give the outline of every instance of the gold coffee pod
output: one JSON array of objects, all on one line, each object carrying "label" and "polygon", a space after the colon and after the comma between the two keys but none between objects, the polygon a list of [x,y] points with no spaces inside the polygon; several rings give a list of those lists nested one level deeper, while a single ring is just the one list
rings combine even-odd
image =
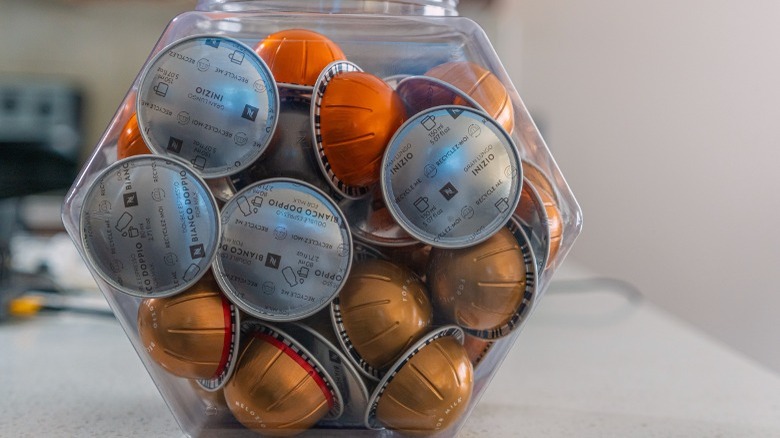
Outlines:
[{"label": "gold coffee pod", "polygon": [[380,378],[384,371],[398,359],[405,350],[422,336],[429,328],[432,316],[432,308],[424,285],[420,279],[409,269],[387,261],[378,259],[356,262],[344,287],[332,306],[333,322],[341,344],[350,357],[366,375],[375,379]]},{"label": "gold coffee pod", "polygon": [[255,47],[255,51],[268,65],[276,81],[282,86],[287,84],[313,87],[321,71],[332,62],[346,59],[345,55],[338,45],[325,36],[313,31],[302,29],[289,29],[271,34]]},{"label": "gold coffee pod", "polygon": [[142,137],[138,124],[135,112],[124,126],[117,142],[117,159],[121,159],[136,155],[145,154],[150,154],[151,152]]},{"label": "gold coffee pod", "polygon": [[217,390],[229,374],[235,361],[234,352],[238,336],[238,315],[236,309],[221,293],[212,275],[207,274],[188,290],[170,297],[144,299],[139,306],[137,322],[140,339],[148,355],[158,364],[173,375],[193,379],[199,379],[199,383],[207,390]]},{"label": "gold coffee pod", "polygon": [[234,372],[224,389],[226,402],[238,421],[248,428],[267,436],[288,436],[300,433],[310,428],[329,413],[338,418],[343,408],[340,394],[336,391],[331,379],[316,360],[291,337],[278,329],[256,321],[246,321],[243,325],[241,352]]},{"label": "gold coffee pod", "polygon": [[511,227],[505,227],[485,241],[475,246],[459,249],[444,249],[436,248],[432,250],[427,279],[430,286],[434,308],[439,316],[466,329],[467,333],[490,339],[508,334],[525,314],[535,294],[536,274],[535,259],[524,233],[516,222],[510,221]]},{"label": "gold coffee pod", "polygon": [[445,431],[455,424],[466,410],[470,400],[473,388],[473,367],[461,342],[463,334],[457,327],[448,326],[428,335],[405,354],[403,358],[396,363],[374,392],[366,417],[366,426],[370,428],[386,427],[410,435],[431,435]]},{"label": "gold coffee pod", "polygon": [[[426,75],[445,81],[461,90],[471,97],[511,135],[514,127],[514,110],[508,91],[497,77],[493,73],[478,65],[467,61],[457,61],[439,65],[429,70]],[[456,102],[455,103],[463,106],[464,102]]]},{"label": "gold coffee pod", "polygon": [[406,110],[399,95],[379,77],[360,71],[353,65],[343,67],[347,63],[336,63],[323,72],[316,84],[312,118],[318,155],[322,169],[335,189],[347,197],[358,197],[367,193],[368,187],[378,182],[382,157],[390,139],[406,118]]}]

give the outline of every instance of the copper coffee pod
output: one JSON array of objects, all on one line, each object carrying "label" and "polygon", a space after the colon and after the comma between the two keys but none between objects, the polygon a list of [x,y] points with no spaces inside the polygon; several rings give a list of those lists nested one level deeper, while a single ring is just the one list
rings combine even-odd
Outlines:
[{"label": "copper coffee pod", "polygon": [[218,390],[225,382],[235,364],[235,353],[238,342],[239,318],[237,310],[221,293],[213,277],[209,273],[186,291],[171,297],[146,299],[141,302],[138,311],[137,323],[140,340],[146,352],[155,362],[173,375],[198,380],[205,390]]},{"label": "copper coffee pod", "polygon": [[[464,92],[476,102],[509,133],[512,133],[514,126],[514,109],[509,93],[501,81],[490,71],[474,63],[466,61],[456,61],[439,65],[429,70],[425,75],[439,79],[451,84]],[[459,102],[455,104],[464,104]]]},{"label": "copper coffee pod", "polygon": [[349,274],[352,258],[352,242],[348,224],[336,204],[324,193],[308,183],[287,178],[274,178],[257,182],[238,193],[222,208],[221,219],[223,224],[218,253],[214,264],[215,276],[228,298],[246,312],[258,318],[271,321],[290,321],[302,319],[326,307],[342,287]]},{"label": "copper coffee pod", "polygon": [[310,114],[310,104],[299,99],[287,98],[281,100],[277,129],[269,147],[258,160],[247,169],[234,175],[230,179],[236,192],[260,180],[276,177],[287,177],[307,182],[327,193],[332,193],[332,189],[320,171],[313,148]]},{"label": "copper coffee pod", "polygon": [[529,311],[535,297],[537,274],[534,255],[523,230],[515,221],[511,222],[489,239],[475,246],[463,249],[432,249],[427,279],[431,292],[435,310],[440,317],[465,329],[467,333],[486,339],[493,339],[507,335],[522,322]]},{"label": "copper coffee pod", "polygon": [[277,328],[257,321],[250,320],[242,323],[242,335],[241,350],[234,373],[224,388],[226,402],[238,421],[248,428],[267,436],[289,436],[303,432],[325,417],[339,418],[343,410],[342,398],[332,379],[317,360],[291,336]]},{"label": "copper coffee pod", "polygon": [[80,228],[86,261],[103,280],[119,291],[144,298],[169,296],[187,289],[206,273],[216,253],[220,226],[216,202],[202,179],[186,166],[154,155],[138,155],[114,163],[98,175],[87,191],[81,209]]},{"label": "copper coffee pod", "polygon": [[558,205],[557,193],[551,182],[540,168],[533,164],[525,160],[522,162],[524,171],[527,173],[527,178],[536,189],[544,206],[547,218],[547,222],[549,233],[549,256],[547,259],[546,267],[551,266],[555,259],[560,248],[563,236],[563,222]]},{"label": "copper coffee pod", "polygon": [[117,159],[123,159],[131,156],[145,154],[150,154],[151,152],[143,139],[138,126],[136,113],[134,113],[124,126],[117,141]]},{"label": "copper coffee pod", "polygon": [[415,238],[434,247],[459,248],[475,245],[485,240],[504,226],[516,208],[521,193],[522,175],[519,152],[512,138],[494,121],[481,111],[461,106],[439,106],[416,114],[397,131],[386,151],[382,162],[381,189],[389,211],[398,224]]},{"label": "copper coffee pod", "polygon": [[464,339],[463,346],[472,365],[475,370],[480,364],[491,349],[495,345],[495,341],[484,339],[466,334]]},{"label": "copper coffee pod", "polygon": [[322,170],[335,190],[345,197],[355,198],[365,195],[370,187],[379,180],[379,171],[383,153],[391,137],[406,118],[404,104],[396,92],[380,78],[362,71],[355,65],[347,62],[336,62],[323,71],[315,85],[312,112],[313,129],[319,163]]},{"label": "copper coffee pod", "polygon": [[188,164],[207,179],[231,175],[251,165],[264,151],[274,134],[279,110],[279,97],[274,79],[266,64],[253,50],[239,41],[221,36],[196,36],[178,40],[156,54],[141,73],[137,101],[137,114],[140,130],[145,142],[153,152]]},{"label": "copper coffee pod", "polygon": [[379,379],[391,364],[399,358],[402,353],[429,329],[432,316],[432,309],[424,283],[407,268],[384,260],[365,260],[355,264],[348,280],[338,297],[331,306],[334,326],[342,346],[348,355],[365,375],[374,379]]},{"label": "copper coffee pod", "polygon": [[463,333],[459,328],[452,326],[445,326],[429,334],[408,350],[399,361],[394,364],[373,393],[365,419],[367,427],[374,429],[387,428],[411,435],[433,435],[446,431],[461,419],[470,401],[474,382],[472,365],[462,345]]},{"label": "copper coffee pod", "polygon": [[542,273],[547,265],[550,255],[550,225],[545,204],[542,197],[528,178],[524,178],[520,201],[514,213],[514,217],[523,228],[526,234],[529,238],[529,243],[535,255],[536,261],[537,272]]},{"label": "copper coffee pod", "polygon": [[260,42],[255,48],[255,52],[267,63],[280,87],[296,89],[311,90],[322,70],[335,61],[346,60],[346,56],[338,45],[325,36],[314,31],[303,29],[288,29],[271,34]]},{"label": "copper coffee pod", "polygon": [[368,404],[369,393],[361,374],[340,349],[330,326],[326,326],[327,331],[323,332],[302,323],[292,323],[284,325],[284,330],[297,340],[300,344],[316,358],[329,376],[331,376],[343,399],[344,411],[342,415],[337,418],[325,418],[316,424],[321,427],[334,428],[355,428],[362,427],[364,414]]}]

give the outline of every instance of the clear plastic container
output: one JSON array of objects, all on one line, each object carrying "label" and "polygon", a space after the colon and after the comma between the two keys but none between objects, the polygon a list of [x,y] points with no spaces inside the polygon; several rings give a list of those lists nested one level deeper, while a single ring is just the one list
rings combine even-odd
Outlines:
[{"label": "clear plastic container", "polygon": [[[244,409],[234,401],[231,409],[219,389],[224,381],[197,380],[171,375],[149,352],[149,345],[139,333],[139,311],[146,296],[143,292],[130,293],[109,274],[117,266],[99,267],[100,263],[85,245],[84,234],[89,226],[81,211],[88,212],[94,220],[95,212],[83,207],[92,194],[108,186],[113,174],[101,175],[122,156],[122,138],[136,112],[145,107],[137,102],[139,94],[148,102],[152,88],[142,89],[144,78],[152,68],[160,68],[166,48],[194,37],[234,40],[253,50],[271,35],[294,29],[305,29],[325,36],[341,50],[349,63],[333,69],[330,76],[315,72],[320,81],[316,84],[297,84],[276,78],[263,84],[276,90],[283,110],[291,111],[286,102],[293,100],[304,107],[300,114],[303,133],[307,128],[306,111],[324,101],[317,92],[332,86],[343,71],[363,71],[383,80],[405,103],[404,126],[393,125],[386,133],[394,138],[381,144],[397,151],[384,158],[382,174],[367,183],[359,181],[359,191],[342,190],[352,184],[341,176],[328,174],[334,159],[324,165],[322,156],[311,162],[302,175],[284,167],[285,161],[277,158],[273,167],[279,174],[265,174],[293,187],[301,193],[306,192],[315,200],[332,197],[344,212],[353,233],[340,242],[348,242],[353,260],[384,259],[404,266],[429,289],[431,281],[441,282],[438,295],[429,291],[434,308],[430,323],[417,338],[418,345],[406,345],[405,355],[388,369],[370,379],[371,367],[360,371],[360,361],[344,369],[360,377],[349,377],[363,382],[350,389],[352,395],[340,393],[337,402],[342,404],[357,403],[372,404],[390,375],[398,375],[399,362],[412,362],[410,352],[443,336],[453,336],[464,345],[472,363],[473,385],[470,396],[461,407],[447,409],[460,414],[426,431],[416,430],[417,434],[455,435],[463,425],[549,284],[550,280],[570,249],[581,229],[583,215],[576,201],[484,32],[475,22],[457,15],[457,0],[343,1],[270,0],[266,1],[200,1],[195,11],[182,14],[173,19],[152,51],[148,62],[131,87],[112,120],[69,192],[63,207],[63,220],[66,228],[86,260],[106,298],[184,433],[191,436],[204,436],[228,433],[252,436],[256,432],[237,421],[234,409]],[[482,152],[472,152],[471,161],[462,166],[464,172],[476,175],[496,157],[510,163],[523,163],[509,173],[508,169],[502,184],[513,185],[503,205],[493,202],[489,195],[497,186],[474,196],[483,200],[489,199],[499,209],[498,220],[508,224],[515,238],[526,241],[521,269],[527,274],[522,301],[508,320],[486,329],[477,324],[464,330],[451,326],[460,322],[457,310],[446,310],[451,298],[441,296],[441,289],[461,287],[457,294],[476,287],[446,277],[449,270],[472,270],[473,262],[462,265],[452,253],[492,237],[497,230],[486,232],[487,222],[442,245],[435,244],[443,241],[426,229],[426,219],[407,221],[401,229],[396,226],[412,207],[424,209],[439,193],[448,201],[464,191],[464,183],[438,185],[416,197],[413,205],[378,208],[376,202],[399,200],[399,192],[414,173],[394,178],[393,165],[402,166],[407,138],[424,137],[429,122],[452,115],[450,129],[465,129],[467,117],[472,117],[468,127],[471,138],[494,135],[492,142]],[[346,297],[335,295],[337,305],[331,304],[311,319],[277,317],[263,318],[265,309],[244,308],[239,299],[233,321],[258,318],[267,321],[270,328],[257,329],[264,323],[251,322],[245,329],[260,330],[269,341],[275,336],[306,336],[308,330],[320,334],[301,342],[305,351],[333,349],[331,359],[336,356],[335,363],[351,360],[350,340],[338,335]],[[372,409],[352,406],[351,418],[340,421],[335,407],[307,433],[311,436],[400,436],[392,421],[377,421],[375,402]],[[191,182],[209,189],[198,197],[206,209],[215,199],[228,203],[245,186],[257,179],[242,183],[247,174],[235,170],[219,171],[232,175],[228,180],[208,174],[194,161],[162,157],[189,168]],[[318,129],[328,129],[323,118],[323,127],[313,123],[305,143],[322,155],[324,150]],[[268,134],[286,135],[294,129],[276,121],[276,114],[267,116]],[[144,133],[134,133],[141,140],[155,142],[151,120],[154,116],[141,114]],[[289,271],[280,274],[278,282],[302,283],[308,271]],[[452,154],[445,152],[436,166],[416,169],[433,180],[434,168],[444,169]],[[480,90],[479,85],[486,76],[506,91]],[[341,373],[330,364],[310,365],[325,375]],[[231,365],[221,378],[229,380],[239,348],[237,343],[230,359]],[[177,282],[162,295],[177,295],[183,288]],[[197,92],[215,102],[206,85],[200,84]],[[319,169],[324,171],[316,180],[297,184]],[[151,235],[159,222],[151,221],[141,231]],[[103,249],[109,253],[134,250],[135,246]],[[221,271],[218,276],[220,287],[232,287]],[[116,233],[133,234],[120,226],[121,219],[117,219]],[[475,213],[465,207],[461,212],[464,221]],[[320,384],[338,387],[340,383],[323,378]],[[447,126],[439,126],[441,137],[449,140]],[[138,257],[151,257],[140,253],[129,258],[137,269]],[[438,271],[427,266],[432,258],[440,265]],[[428,148],[415,146],[417,155],[428,153]],[[501,92],[506,92],[506,106],[494,105],[503,98]],[[367,428],[357,412],[371,418]],[[419,243],[430,237],[435,249]],[[461,147],[466,148],[471,140],[464,134]],[[286,325],[292,318],[306,327]],[[441,103],[442,93],[449,106],[432,108]],[[226,237],[222,229],[220,247],[224,246]],[[469,86],[469,75],[480,78]],[[276,227],[277,238],[287,229]],[[340,271],[346,278],[350,270],[342,267]],[[233,211],[242,211],[242,205],[234,205]],[[163,144],[155,154],[165,154]],[[319,108],[310,114],[319,119]],[[511,217],[502,216],[511,207]],[[467,81],[466,85],[458,84],[459,78]],[[230,57],[234,64],[243,59]],[[233,336],[247,340],[236,331]],[[478,208],[477,217],[486,213]],[[457,67],[442,69],[443,64]],[[156,86],[154,92],[166,91]],[[335,291],[341,284],[332,283]]]}]

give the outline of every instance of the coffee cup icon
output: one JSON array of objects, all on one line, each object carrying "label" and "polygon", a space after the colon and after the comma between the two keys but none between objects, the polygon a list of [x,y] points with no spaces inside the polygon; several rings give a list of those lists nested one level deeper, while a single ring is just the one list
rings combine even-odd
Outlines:
[{"label": "coffee cup icon", "polygon": [[228,56],[231,61],[232,62],[236,64],[242,64],[245,55],[242,51],[236,50],[228,55]]},{"label": "coffee cup icon", "polygon": [[431,115],[428,115],[422,119],[421,124],[429,131],[435,128],[436,124],[435,121],[435,117]]},{"label": "coffee cup icon", "polygon": [[158,84],[153,87],[154,92],[159,96],[161,97],[165,97],[167,93],[169,87],[167,83],[163,82],[159,82]]},{"label": "coffee cup icon", "polygon": [[426,211],[429,207],[428,198],[426,197],[421,197],[414,201],[414,205],[418,210],[418,211],[422,212]]}]

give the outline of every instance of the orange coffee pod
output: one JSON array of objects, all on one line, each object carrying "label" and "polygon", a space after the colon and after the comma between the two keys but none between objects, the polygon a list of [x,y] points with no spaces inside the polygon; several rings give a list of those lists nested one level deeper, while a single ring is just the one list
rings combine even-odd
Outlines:
[{"label": "orange coffee pod", "polygon": [[142,344],[149,356],[158,364],[173,375],[197,380],[205,390],[216,390],[222,386],[235,364],[235,350],[238,339],[238,314],[235,308],[221,293],[212,275],[207,274],[190,288],[180,294],[163,298],[152,298],[143,300],[139,306],[137,322],[139,334]]},{"label": "orange coffee pod", "polygon": [[[466,61],[457,61],[439,65],[429,70],[426,75],[448,82],[464,92],[471,97],[511,135],[514,127],[514,112],[512,103],[509,93],[497,76],[488,70],[474,63]],[[464,101],[455,103],[463,105]]]},{"label": "orange coffee pod", "polygon": [[355,263],[347,281],[331,308],[334,325],[339,341],[349,357],[367,376],[377,379],[415,342],[429,329],[432,317],[432,308],[423,282],[408,268],[380,259],[369,259]]},{"label": "orange coffee pod", "polygon": [[438,315],[447,321],[457,324],[465,329],[467,333],[486,339],[492,339],[504,336],[517,326],[526,314],[535,295],[536,283],[535,257],[529,245],[525,233],[513,219],[509,228],[505,227],[485,241],[475,246],[459,249],[446,249],[436,248],[432,249],[427,279],[431,290],[434,307]]},{"label": "orange coffee pod", "polygon": [[144,141],[141,134],[137,120],[137,116],[135,112],[124,126],[117,142],[117,159],[121,159],[136,155],[152,153]]},{"label": "orange coffee pod", "polygon": [[234,373],[224,388],[226,402],[236,419],[246,427],[267,436],[289,436],[298,434],[310,428],[329,413],[335,418],[339,416],[343,409],[341,398],[330,376],[325,373],[321,365],[297,341],[275,327],[251,320],[242,323],[242,347]]},{"label": "orange coffee pod", "polygon": [[366,416],[366,426],[373,429],[384,427],[398,431],[404,434],[424,436],[437,434],[446,431],[460,420],[468,405],[473,391],[474,374],[472,365],[464,348],[461,344],[463,333],[458,327],[446,326],[428,335],[405,353],[404,357],[393,366],[374,392]]},{"label": "orange coffee pod", "polygon": [[282,86],[288,84],[312,87],[323,69],[331,63],[340,60],[346,60],[346,56],[338,45],[322,34],[304,29],[289,29],[271,34],[259,43],[254,50],[266,63],[270,69],[276,81]]},{"label": "orange coffee pod", "polygon": [[318,161],[322,170],[333,187],[344,197],[355,198],[367,194],[371,186],[379,181],[381,161],[388,142],[407,117],[405,107],[399,95],[379,77],[361,71],[352,63],[336,62],[323,72],[316,84],[312,116]]}]

